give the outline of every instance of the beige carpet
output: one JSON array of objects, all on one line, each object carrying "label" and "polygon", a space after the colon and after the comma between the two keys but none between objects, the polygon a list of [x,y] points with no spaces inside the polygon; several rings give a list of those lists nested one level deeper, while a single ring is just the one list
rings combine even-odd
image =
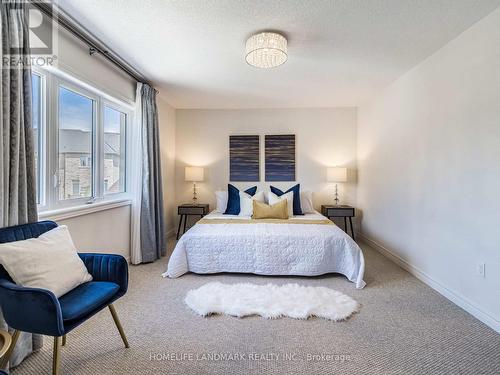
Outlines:
[{"label": "beige carpet", "polygon": [[[131,344],[131,349],[125,349],[108,310],[102,311],[91,320],[68,335],[68,345],[62,349],[62,374],[74,375],[85,374],[317,374],[500,374],[500,335],[477,320],[367,246],[362,244],[367,265],[365,275],[366,289],[358,290],[342,276],[334,275],[310,278],[284,277],[263,277],[248,275],[215,275],[211,276],[185,275],[177,279],[164,279],[159,275],[165,270],[167,258],[153,264],[130,267],[130,292],[115,305]],[[216,280],[230,283],[244,281],[258,283],[278,283],[296,282],[306,285],[330,287],[352,296],[363,305],[360,312],[345,322],[333,322],[315,318],[305,321],[289,319],[267,320],[257,317],[240,319],[221,316],[202,318],[192,313],[182,300],[188,290]],[[23,364],[13,371],[14,375],[51,373],[52,341],[47,337],[44,349],[28,358]]]}]

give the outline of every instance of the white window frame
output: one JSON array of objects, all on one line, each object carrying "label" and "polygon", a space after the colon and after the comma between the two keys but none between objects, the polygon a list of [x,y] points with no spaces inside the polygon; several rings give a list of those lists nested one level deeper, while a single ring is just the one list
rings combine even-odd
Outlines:
[{"label": "white window frame", "polygon": [[[95,205],[95,211],[100,207],[105,207],[107,202],[113,207],[117,207],[117,201],[129,204],[131,199],[129,178],[130,158],[128,151],[130,143],[129,134],[134,120],[133,105],[117,99],[66,73],[57,70],[33,69],[34,73],[42,78],[42,113],[40,145],[39,149],[40,167],[40,202],[37,207],[41,218],[52,217],[60,212],[66,217],[72,217],[71,211],[92,212],[91,205]],[[92,193],[90,198],[80,198],[59,200],[58,172],[59,142],[59,86],[61,86],[94,101],[94,113],[92,139]],[[126,114],[124,159],[125,165],[124,192],[104,194],[104,109],[105,105]]]},{"label": "white window frame", "polygon": [[[49,136],[54,141],[51,149],[49,146],[49,153],[50,157],[49,166],[50,175],[52,176],[51,194],[49,196],[49,200],[51,208],[64,208],[73,206],[77,206],[93,202],[99,197],[99,193],[96,189],[96,180],[98,177],[97,165],[98,155],[98,145],[97,141],[98,135],[98,124],[99,96],[72,83],[59,77],[53,77],[51,91],[48,92],[49,97],[55,98],[53,105],[52,115],[49,119],[49,124],[54,124],[49,131],[53,133]],[[91,191],[90,197],[86,197],[69,199],[59,199],[59,98],[59,90],[61,87],[89,99],[93,101],[92,137],[91,144],[92,166],[92,170],[91,174],[92,178]]]},{"label": "white window frame", "polygon": [[37,169],[38,173],[37,186],[37,195],[38,207],[46,207],[46,188],[45,184],[46,178],[46,164],[47,150],[46,146],[47,142],[47,138],[46,134],[47,130],[47,105],[46,101],[47,91],[47,80],[45,74],[37,70],[33,69],[33,74],[37,75],[40,79],[40,102],[41,106],[40,111],[40,120],[39,124],[37,146],[38,144],[38,151]]},{"label": "white window frame", "polygon": [[[131,126],[133,117],[132,118],[132,113],[122,106],[110,100],[104,98],[101,102],[101,113],[102,117],[101,121],[102,127],[102,135],[104,135],[104,117],[105,107],[108,107],[122,113],[126,114],[125,135],[124,150],[120,149],[120,153],[124,152],[124,158],[125,166],[124,173],[125,175],[123,180],[124,184],[123,188],[125,192],[117,192],[105,193],[104,182],[104,176],[102,176],[102,193],[103,197],[115,197],[120,195],[129,190],[128,178],[129,154],[129,134],[131,133],[128,128]],[[102,159],[102,170],[104,173],[104,157]],[[104,139],[102,143],[103,151],[103,156],[104,154]]]}]

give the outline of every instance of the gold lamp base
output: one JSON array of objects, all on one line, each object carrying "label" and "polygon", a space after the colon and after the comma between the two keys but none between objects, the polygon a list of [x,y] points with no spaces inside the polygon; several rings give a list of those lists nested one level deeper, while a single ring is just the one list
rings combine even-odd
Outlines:
[{"label": "gold lamp base", "polygon": [[197,197],[196,184],[197,183],[193,182],[193,204],[197,204]]}]

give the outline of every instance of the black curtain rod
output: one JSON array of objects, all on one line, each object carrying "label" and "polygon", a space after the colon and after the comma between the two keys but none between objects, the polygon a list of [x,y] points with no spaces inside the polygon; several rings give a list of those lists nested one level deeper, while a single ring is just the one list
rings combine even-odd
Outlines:
[{"label": "black curtain rod", "polygon": [[108,47],[87,29],[77,21],[59,8],[54,4],[50,4],[43,2],[33,1],[32,4],[45,14],[53,19],[55,18],[57,22],[89,46],[89,54],[99,53],[100,54],[119,68],[137,81],[148,84],[153,87],[153,85],[144,76]]}]

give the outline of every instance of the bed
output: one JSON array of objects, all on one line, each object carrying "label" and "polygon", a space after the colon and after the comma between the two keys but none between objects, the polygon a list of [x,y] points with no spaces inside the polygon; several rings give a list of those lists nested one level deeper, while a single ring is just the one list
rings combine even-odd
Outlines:
[{"label": "bed", "polygon": [[343,275],[359,289],[365,286],[363,279],[364,269],[364,257],[361,249],[346,233],[318,212],[293,217],[287,220],[272,219],[254,220],[249,217],[234,215],[228,215],[212,212],[201,220],[184,234],[178,242],[170,258],[164,277],[176,278],[188,272],[206,274],[226,272],[237,273],[250,273],[262,275],[282,275],[315,276],[330,273],[338,273]]}]

